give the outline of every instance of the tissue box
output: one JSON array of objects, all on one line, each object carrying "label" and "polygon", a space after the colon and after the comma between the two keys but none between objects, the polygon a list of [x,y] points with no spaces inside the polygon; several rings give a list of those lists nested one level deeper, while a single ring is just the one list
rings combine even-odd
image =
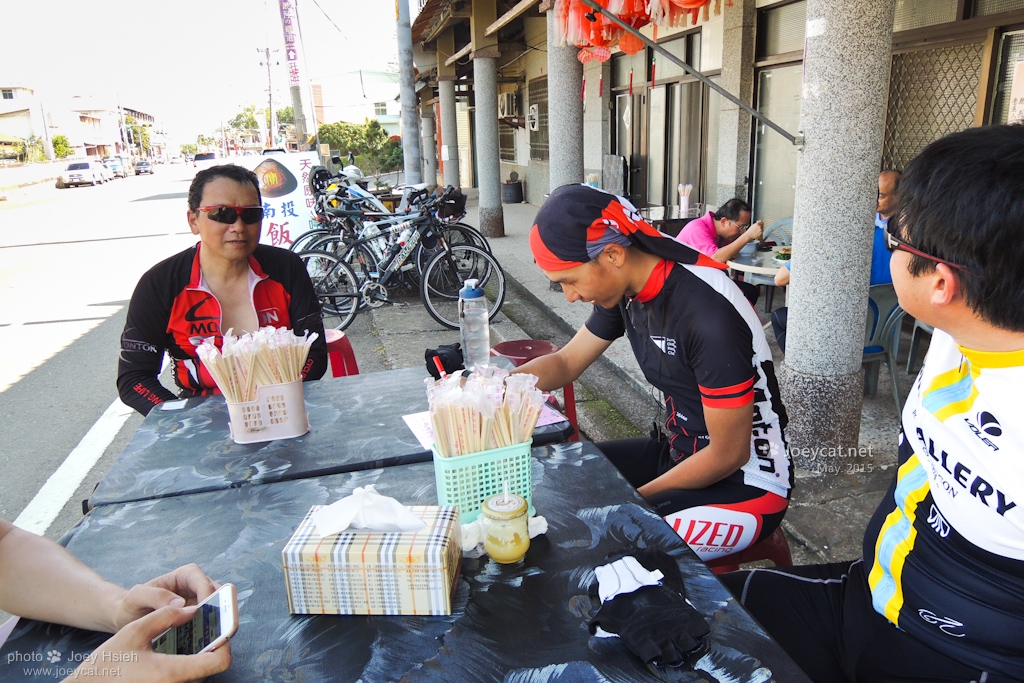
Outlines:
[{"label": "tissue box", "polygon": [[461,566],[461,527],[457,508],[453,506],[410,506],[409,510],[428,525],[420,532],[375,532],[351,530],[320,538],[311,516],[321,506],[313,506],[283,550],[283,565],[290,612],[294,614],[417,615],[451,615],[452,599]]}]

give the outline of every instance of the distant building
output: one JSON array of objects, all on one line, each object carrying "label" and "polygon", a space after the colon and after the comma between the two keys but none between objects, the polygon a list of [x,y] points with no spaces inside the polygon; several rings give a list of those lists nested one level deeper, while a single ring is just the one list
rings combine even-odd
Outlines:
[{"label": "distant building", "polygon": [[369,119],[377,120],[389,136],[401,135],[400,105],[397,100],[400,92],[399,76],[397,72],[358,70],[320,79],[313,85],[315,101],[314,106],[317,120],[322,123],[344,122],[362,123]]},{"label": "distant building", "polygon": [[20,147],[21,143],[32,137],[47,139],[47,132],[43,116],[43,109],[33,89],[19,85],[0,85],[0,158],[15,156],[15,148]]}]

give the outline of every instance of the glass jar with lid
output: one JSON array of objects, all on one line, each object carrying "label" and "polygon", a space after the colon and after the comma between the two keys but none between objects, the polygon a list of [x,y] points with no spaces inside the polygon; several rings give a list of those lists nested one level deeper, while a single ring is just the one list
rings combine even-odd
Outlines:
[{"label": "glass jar with lid", "polygon": [[514,494],[498,494],[484,501],[481,508],[481,522],[484,539],[484,548],[489,557],[497,563],[508,564],[518,562],[524,558],[530,544],[528,529],[528,505],[524,497]]}]

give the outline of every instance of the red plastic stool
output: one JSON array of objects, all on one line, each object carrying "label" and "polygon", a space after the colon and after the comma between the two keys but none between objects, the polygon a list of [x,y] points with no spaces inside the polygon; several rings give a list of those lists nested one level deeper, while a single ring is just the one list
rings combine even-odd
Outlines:
[{"label": "red plastic stool", "polygon": [[[507,358],[517,367],[522,365],[536,358],[557,352],[561,347],[551,342],[540,340],[514,340],[500,343],[493,346],[490,354]],[[578,424],[573,384],[571,382],[563,387],[565,414],[574,431],[570,441],[579,441]]]},{"label": "red plastic stool", "polygon": [[789,544],[781,527],[777,527],[768,537],[743,551],[719,559],[705,562],[715,575],[738,570],[740,564],[764,560],[771,560],[777,567],[789,567],[793,565]]},{"label": "red plastic stool", "polygon": [[339,377],[359,374],[358,367],[353,348],[345,333],[334,329],[326,329],[325,334],[329,360],[333,377]]}]

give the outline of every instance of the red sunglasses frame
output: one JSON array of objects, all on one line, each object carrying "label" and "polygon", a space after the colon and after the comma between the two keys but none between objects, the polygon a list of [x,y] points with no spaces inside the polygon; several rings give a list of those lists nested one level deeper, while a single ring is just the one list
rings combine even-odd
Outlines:
[{"label": "red sunglasses frame", "polygon": [[902,250],[906,252],[934,262],[944,264],[949,267],[964,273],[975,275],[975,273],[964,266],[949,261],[926,253],[915,248],[903,240],[893,234],[891,227],[893,222],[891,219],[887,224],[885,229],[886,245],[887,249],[891,252],[898,250]]}]

